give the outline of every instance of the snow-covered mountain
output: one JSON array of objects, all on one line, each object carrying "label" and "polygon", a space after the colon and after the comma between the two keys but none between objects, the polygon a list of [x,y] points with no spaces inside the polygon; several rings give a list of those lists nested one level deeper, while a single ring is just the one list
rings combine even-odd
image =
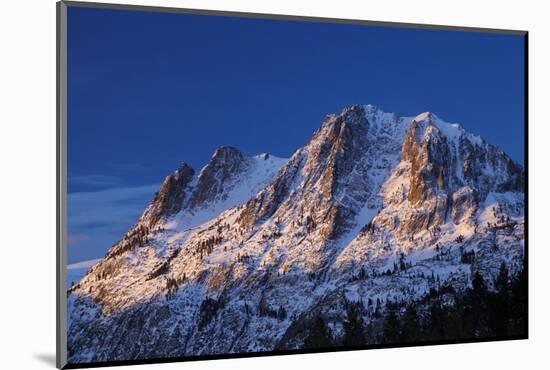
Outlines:
[{"label": "snow-covered mountain", "polygon": [[458,292],[469,288],[476,272],[492,287],[503,261],[514,275],[523,268],[524,247],[524,170],[501,150],[455,124],[446,123],[431,112],[405,118],[370,106],[352,106],[326,118],[310,140],[287,160],[264,154],[247,158],[237,148],[220,147],[198,175],[185,163],[167,178],[138,221],[69,292],[69,363],[90,362],[302,348],[312,320],[322,316],[336,341],[343,336],[349,302],[361,303],[360,317],[366,323],[372,322],[394,302],[419,302],[434,289],[449,287]]}]

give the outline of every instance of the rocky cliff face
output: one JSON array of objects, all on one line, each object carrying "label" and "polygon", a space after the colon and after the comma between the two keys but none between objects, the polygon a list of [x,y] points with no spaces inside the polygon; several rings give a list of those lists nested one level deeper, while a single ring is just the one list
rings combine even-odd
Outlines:
[{"label": "rocky cliff face", "polygon": [[140,221],[150,228],[156,226],[162,219],[176,214],[180,212],[183,206],[183,201],[188,197],[189,189],[188,187],[194,175],[194,170],[184,162],[172,175],[166,177],[161,186],[160,190],[156,193],[152,203],[143,214]]},{"label": "rocky cliff face", "polygon": [[219,197],[227,196],[227,193],[232,180],[239,177],[248,168],[249,164],[244,156],[238,149],[231,147],[222,147],[217,149],[209,162],[202,170],[200,174],[194,191],[189,201],[189,208],[196,209],[214,201]]},{"label": "rocky cliff face", "polygon": [[[303,327],[315,317],[323,316],[337,339],[342,333],[346,306],[353,302],[362,304],[361,318],[367,323],[394,301],[418,302],[432,289],[447,286],[459,291],[469,286],[476,271],[492,282],[502,262],[506,262],[513,274],[523,265],[524,170],[500,150],[454,124],[446,123],[430,112],[407,118],[372,107],[355,105],[326,118],[310,140],[286,161],[269,155],[247,157],[234,148],[219,148],[198,176],[185,164],[168,178],[136,224],[80,282],[69,291],[69,357],[71,362],[99,361],[258,351],[303,347],[307,331]],[[378,302],[375,309],[369,302]]]}]

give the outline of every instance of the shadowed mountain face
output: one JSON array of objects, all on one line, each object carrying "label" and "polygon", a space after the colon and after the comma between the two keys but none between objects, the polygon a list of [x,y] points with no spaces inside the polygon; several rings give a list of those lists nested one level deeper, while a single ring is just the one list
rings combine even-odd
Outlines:
[{"label": "shadowed mountain face", "polygon": [[[168,177],[138,221],[69,293],[69,357],[70,363],[233,353],[307,347],[319,319],[328,325],[334,343],[346,343],[346,332],[350,319],[349,307],[362,307],[354,313],[363,323],[373,323],[396,302],[419,304],[436,288],[462,292],[472,285],[473,275],[483,276],[490,290],[503,262],[508,266],[511,277],[522,269],[524,249],[524,170],[503,152],[457,125],[446,123],[430,112],[412,118],[381,111],[375,107],[354,105],[326,118],[310,140],[287,160],[264,154],[249,158],[233,147],[220,147],[199,174],[185,164]],[[376,338],[378,333],[370,331],[366,338]]]}]

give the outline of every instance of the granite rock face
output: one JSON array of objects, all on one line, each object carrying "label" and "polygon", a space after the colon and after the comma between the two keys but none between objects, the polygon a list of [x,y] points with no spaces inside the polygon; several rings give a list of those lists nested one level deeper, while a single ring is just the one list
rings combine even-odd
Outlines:
[{"label": "granite rock face", "polygon": [[174,173],[166,177],[151,204],[141,218],[144,223],[149,227],[154,227],[162,219],[176,214],[181,211],[188,187],[196,171],[184,162]]},{"label": "granite rock face", "polygon": [[189,208],[199,208],[205,204],[213,201],[218,196],[226,194],[226,184],[236,177],[240,176],[247,168],[248,164],[245,157],[238,149],[231,147],[221,147],[215,151],[214,155],[208,163],[202,170],[199,176],[198,181],[189,202]]}]

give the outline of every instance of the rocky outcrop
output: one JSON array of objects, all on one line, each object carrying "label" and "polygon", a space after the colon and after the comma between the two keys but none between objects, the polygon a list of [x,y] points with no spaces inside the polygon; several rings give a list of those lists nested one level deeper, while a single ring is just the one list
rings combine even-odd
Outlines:
[{"label": "rocky outcrop", "polygon": [[524,192],[524,178],[525,176],[523,168],[512,160],[501,150],[492,145],[473,140],[465,136],[461,136],[459,144],[459,151],[458,155],[460,163],[462,163],[462,172],[465,183],[479,192],[480,198],[484,198],[490,191],[507,192],[505,191],[520,192]]},{"label": "rocky outcrop", "polygon": [[239,150],[233,147],[221,147],[217,149],[208,163],[199,174],[197,185],[194,189],[188,205],[189,209],[196,209],[215,200],[216,197],[223,196],[227,193],[227,185],[233,179],[241,175],[247,169],[248,165],[247,160]]},{"label": "rocky outcrop", "polygon": [[[296,152],[285,167],[281,169],[280,175],[263,191],[248,202],[240,217],[241,223],[249,229],[272,216],[283,207],[277,216],[284,217],[284,213],[298,213],[300,219],[307,223],[308,233],[318,232],[323,240],[335,240],[348,229],[357,211],[341,200],[341,195],[346,192],[350,173],[361,168],[357,167],[368,148],[368,123],[363,106],[356,105],[345,109],[338,115],[328,115],[322,125],[307,144]],[[355,184],[361,188],[363,195],[366,184]],[[358,173],[358,177],[366,178],[366,174]],[[366,199],[357,199],[362,204]]]},{"label": "rocky outcrop", "polygon": [[409,202],[414,205],[420,202],[426,201],[429,197],[438,192],[445,192],[448,188],[449,171],[448,166],[450,158],[448,144],[445,136],[441,131],[434,123],[434,117],[431,113],[427,113],[418,117],[413,120],[403,143],[402,160],[411,162],[411,183],[408,196]]},{"label": "rocky outcrop", "polygon": [[458,224],[476,213],[479,200],[483,200],[490,192],[523,192],[523,169],[503,152],[492,145],[485,143],[478,137],[465,132],[459,125],[451,125],[442,121],[432,113],[423,113],[412,120],[402,146],[402,161],[410,163],[407,199],[412,209],[405,220],[401,220],[399,230],[404,235],[415,233],[444,224],[450,216],[452,221]]},{"label": "rocky outcrop", "polygon": [[188,196],[187,188],[194,175],[195,170],[184,162],[174,173],[166,177],[161,186],[160,190],[156,194],[151,204],[145,211],[140,219],[140,223],[150,228],[155,227],[161,219],[169,217],[174,215],[181,211],[184,199]]},{"label": "rocky outcrop", "polygon": [[431,226],[437,226],[445,222],[449,205],[448,199],[451,157],[448,142],[445,135],[436,124],[438,118],[430,113],[424,113],[413,119],[404,141],[402,151],[402,161],[410,162],[410,185],[407,198],[412,207],[422,211],[411,213],[401,226],[402,233],[415,233]]}]

